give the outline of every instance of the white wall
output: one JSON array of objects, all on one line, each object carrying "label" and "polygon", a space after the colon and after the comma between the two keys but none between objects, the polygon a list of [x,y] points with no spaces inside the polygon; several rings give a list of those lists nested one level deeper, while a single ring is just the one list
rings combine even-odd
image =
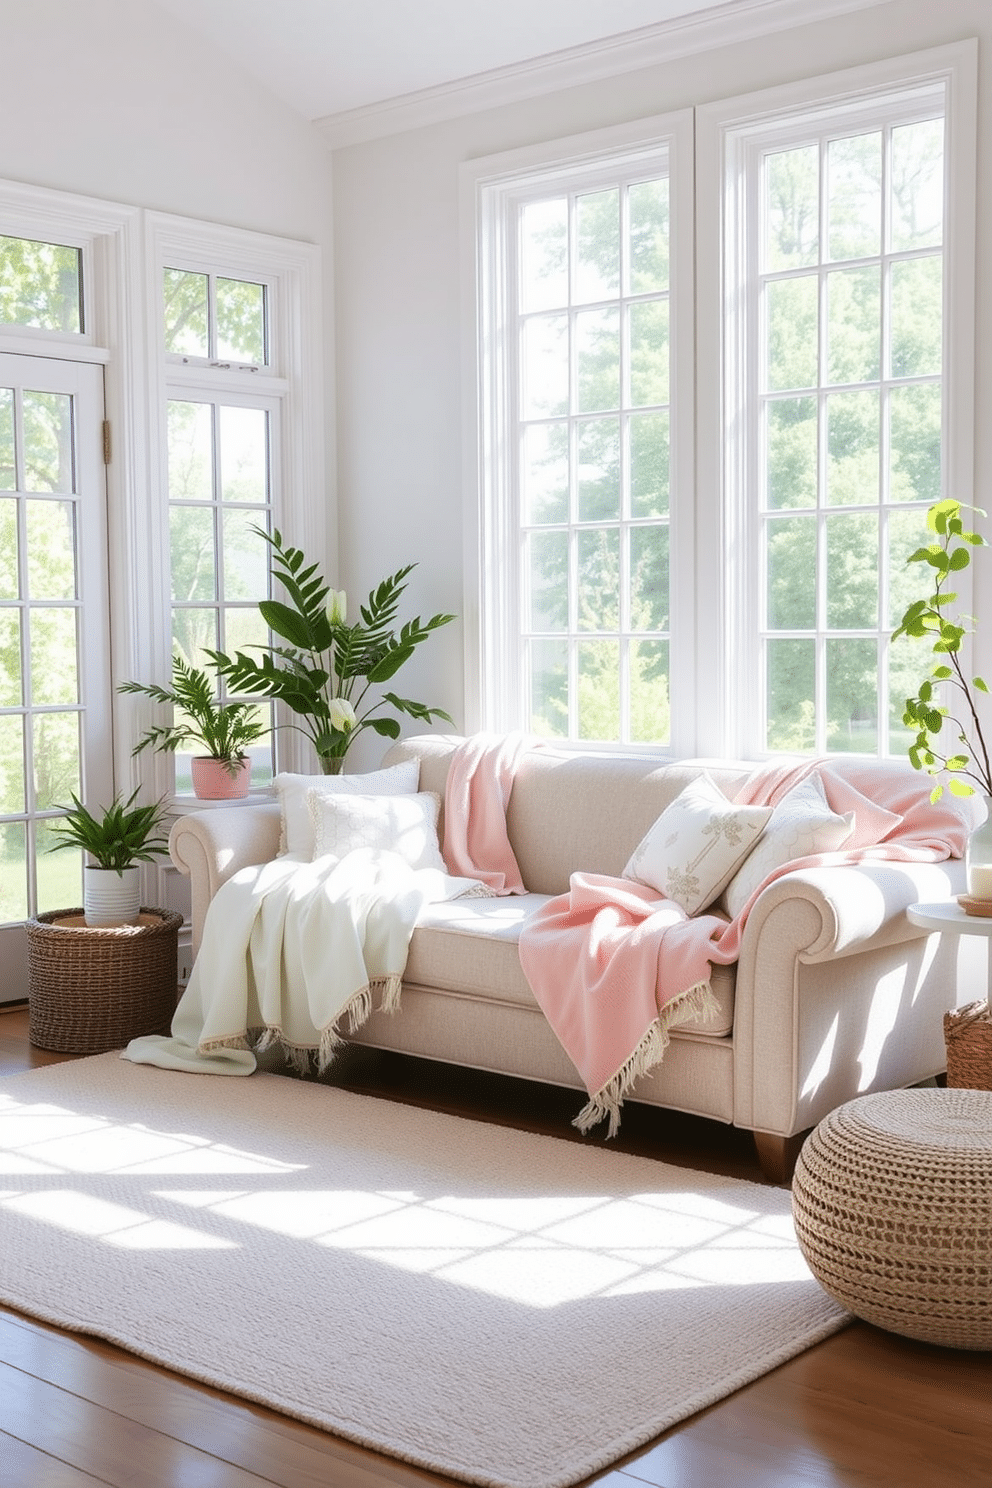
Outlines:
[{"label": "white wall", "polygon": [[[465,160],[714,100],[976,35],[980,38],[976,443],[976,501],[992,486],[992,429],[984,415],[992,380],[992,279],[985,270],[992,245],[992,193],[988,181],[992,86],[984,51],[992,44],[992,3],[979,0],[894,0],[874,8],[539,98],[334,152],[341,573],[365,590],[388,570],[417,559],[410,597],[419,610],[462,611],[462,535],[465,504],[474,494],[463,490],[461,459],[461,356],[458,167]],[[403,692],[446,707],[462,726],[461,627],[452,626],[430,641],[403,674]],[[987,562],[984,607],[986,632],[992,629],[992,575]],[[992,637],[986,637],[981,665],[992,675]]]},{"label": "white wall", "polygon": [[[323,341],[333,346],[331,157],[311,126],[151,0],[0,0],[0,178],[303,240],[323,246],[325,280]],[[328,485],[333,477],[333,378],[327,378]],[[327,527],[332,545],[336,527],[332,488],[328,491]]]}]

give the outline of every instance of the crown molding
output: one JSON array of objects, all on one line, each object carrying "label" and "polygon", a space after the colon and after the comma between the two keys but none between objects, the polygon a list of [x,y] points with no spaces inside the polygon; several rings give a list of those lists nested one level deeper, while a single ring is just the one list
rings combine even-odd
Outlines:
[{"label": "crown molding", "polygon": [[402,132],[449,121],[454,118],[657,65],[719,46],[732,45],[779,30],[788,29],[874,6],[883,0],[726,0],[705,10],[575,47],[317,119],[313,123],[330,151]]}]

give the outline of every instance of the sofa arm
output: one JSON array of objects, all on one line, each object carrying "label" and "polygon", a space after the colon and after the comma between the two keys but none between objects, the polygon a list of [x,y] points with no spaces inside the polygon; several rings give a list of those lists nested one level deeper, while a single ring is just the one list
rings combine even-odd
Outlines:
[{"label": "sofa arm", "polygon": [[938,962],[927,932],[910,924],[904,911],[911,902],[947,899],[963,890],[965,871],[961,859],[921,864],[874,861],[795,871],[773,882],[758,898],[745,925],[737,971],[733,1043],[735,1124],[786,1136],[812,1126],[835,1105],[871,1090],[915,1083],[942,1068],[942,1012],[957,1001],[955,981],[945,953]]},{"label": "sofa arm", "polygon": [[207,907],[221,885],[242,868],[271,860],[278,854],[280,831],[280,807],[276,801],[233,809],[195,812],[178,818],[172,828],[169,840],[170,855],[175,866],[191,878],[192,949],[194,957],[198,951]]}]

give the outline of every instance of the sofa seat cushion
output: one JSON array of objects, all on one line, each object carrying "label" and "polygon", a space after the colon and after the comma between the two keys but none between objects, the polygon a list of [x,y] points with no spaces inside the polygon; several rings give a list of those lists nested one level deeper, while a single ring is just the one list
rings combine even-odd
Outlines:
[{"label": "sofa seat cushion", "polygon": [[[525,919],[552,896],[530,893],[520,896],[463,898],[425,906],[411,939],[404,977],[405,983],[534,1008],[535,999],[520,965],[518,950],[519,933]],[[719,1008],[719,1015],[712,1023],[696,1019],[678,1026],[672,1033],[690,1032],[711,1037],[724,1037],[732,1031],[736,966],[712,968],[711,986]]]}]

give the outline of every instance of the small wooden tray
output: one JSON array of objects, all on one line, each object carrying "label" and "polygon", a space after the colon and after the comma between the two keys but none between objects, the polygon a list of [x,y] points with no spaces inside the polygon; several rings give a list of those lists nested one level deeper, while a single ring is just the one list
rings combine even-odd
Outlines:
[{"label": "small wooden tray", "polygon": [[957,901],[969,916],[992,918],[992,900],[975,898],[966,894],[957,895]]}]

